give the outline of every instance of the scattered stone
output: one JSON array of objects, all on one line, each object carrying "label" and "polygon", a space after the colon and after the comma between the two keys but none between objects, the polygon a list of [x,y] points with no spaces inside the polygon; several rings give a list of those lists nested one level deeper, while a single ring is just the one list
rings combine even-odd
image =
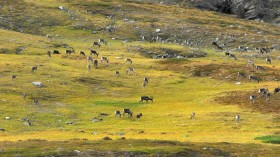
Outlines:
[{"label": "scattered stone", "polygon": [[117,132],[116,135],[121,136],[125,135],[125,133],[123,132]]},{"label": "scattered stone", "polygon": [[108,116],[109,114],[104,113],[100,113],[100,116]]},{"label": "scattered stone", "polygon": [[62,6],[57,7],[61,10],[64,10],[64,7]]},{"label": "scattered stone", "polygon": [[89,120],[92,122],[100,122],[104,119],[98,118],[93,118]]},{"label": "scattered stone", "polygon": [[241,82],[237,82],[234,84],[239,85],[241,84]]},{"label": "scattered stone", "polygon": [[6,120],[11,120],[11,117],[5,117]]},{"label": "scattered stone", "polygon": [[142,130],[137,133],[141,134],[144,133],[144,130]]},{"label": "scattered stone", "polygon": [[156,31],[155,29],[156,33],[161,33],[161,29],[156,29]]},{"label": "scattered stone", "polygon": [[32,82],[32,84],[38,87],[38,88],[43,86],[42,82]]},{"label": "scattered stone", "polygon": [[73,122],[66,122],[67,125],[71,125],[75,123]]},{"label": "scattered stone", "polygon": [[106,136],[106,137],[101,138],[104,140],[113,140],[111,138]]}]

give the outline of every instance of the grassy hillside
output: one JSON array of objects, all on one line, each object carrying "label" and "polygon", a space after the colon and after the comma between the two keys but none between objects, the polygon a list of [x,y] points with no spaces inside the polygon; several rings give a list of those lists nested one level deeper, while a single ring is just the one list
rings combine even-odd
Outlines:
[{"label": "grassy hillside", "polygon": [[[189,156],[247,156],[257,149],[253,154],[263,156],[277,156],[279,145],[263,144],[261,140],[268,136],[279,141],[279,94],[272,95],[267,101],[257,93],[259,88],[268,87],[270,91],[279,86],[280,73],[279,48],[268,54],[261,55],[254,59],[256,65],[265,66],[265,71],[256,71],[254,67],[247,66],[248,57],[256,53],[255,48],[279,44],[279,27],[264,23],[241,20],[235,18],[173,5],[142,3],[120,0],[116,1],[80,0],[75,1],[59,0],[25,0],[9,1],[1,0],[1,17],[6,23],[1,22],[0,55],[0,120],[0,142],[0,155],[9,156],[22,155],[26,156],[79,155],[78,150],[87,155],[109,154],[122,155],[129,151],[136,155],[154,155],[161,154]],[[206,52],[206,57],[162,59],[152,59],[153,55],[166,53],[173,52],[185,56],[200,52]],[[226,44],[225,49],[229,50],[237,56],[238,60],[228,59],[223,52],[219,52],[210,44],[217,36],[220,44]],[[84,51],[88,57],[91,48],[100,53],[99,57],[91,56],[99,61],[98,67],[94,68],[92,63],[87,62],[86,56],[79,55],[79,51]],[[115,110],[122,110],[127,107],[133,111],[133,118],[125,117],[119,118],[114,115]],[[159,28],[163,31],[159,35],[164,42],[149,43],[149,39],[157,35],[155,30]],[[102,37],[109,43],[100,47],[92,46],[93,41],[97,40]],[[138,103],[142,95],[153,96],[154,102]],[[261,78],[260,84],[246,79],[251,73]],[[238,45],[248,46],[252,51],[239,53]],[[63,54],[48,56],[47,52],[57,49]],[[253,94],[259,96],[254,104],[250,102],[248,97]],[[74,54],[66,55],[64,51],[72,47],[76,50]],[[109,63],[100,63],[100,56],[108,56]],[[31,83],[36,81],[43,82],[43,87],[36,87]],[[239,71],[246,73],[246,78],[236,78]],[[149,82],[146,87],[142,87],[144,77],[149,77]],[[110,33],[105,29],[109,26],[116,28],[116,32]],[[190,40],[193,44],[189,46],[183,46],[183,40]],[[265,64],[265,57],[272,57],[272,64]],[[136,72],[125,74],[128,67],[134,68]],[[240,123],[235,123],[235,117],[238,113],[241,117]],[[133,64],[126,63],[124,58],[132,58]],[[196,112],[196,119],[190,119],[191,112]],[[36,72],[31,71],[31,66],[39,66]],[[134,117],[140,113],[144,114],[139,120]],[[27,94],[25,102],[21,96],[22,92]],[[34,104],[34,99],[39,99],[39,105]],[[141,41],[142,34],[146,37],[146,41]],[[26,118],[30,120],[31,126],[27,125]],[[119,76],[114,75],[116,70],[120,72]],[[105,136],[113,140],[102,140]],[[86,69],[89,63],[92,70]],[[16,75],[15,80],[10,77]]]}]

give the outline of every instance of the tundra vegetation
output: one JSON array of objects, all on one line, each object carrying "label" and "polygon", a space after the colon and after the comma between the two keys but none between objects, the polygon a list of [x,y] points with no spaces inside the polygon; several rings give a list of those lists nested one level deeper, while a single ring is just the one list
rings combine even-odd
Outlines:
[{"label": "tundra vegetation", "polygon": [[[279,91],[280,81],[280,27],[268,23],[239,19],[234,16],[208,11],[202,11],[185,5],[134,0],[35,0],[0,0],[0,103],[0,156],[123,156],[128,155],[155,156],[276,156],[280,154],[279,144],[280,122],[280,95]],[[98,59],[105,55],[110,62],[102,62]],[[123,116],[124,109],[129,109],[132,114]],[[258,53],[261,48],[270,49],[270,52]],[[141,103],[142,97],[146,96],[151,101]],[[265,87],[265,94],[257,90]],[[89,55],[95,50],[100,55]],[[126,57],[131,59],[131,63],[125,62]],[[263,67],[260,71],[255,65]],[[34,85],[35,81],[41,85]],[[266,58],[270,59],[269,65]],[[254,95],[254,100],[249,98]],[[253,79],[250,75],[259,79]],[[116,115],[116,111],[122,112]],[[211,43],[216,42],[216,46]]]}]

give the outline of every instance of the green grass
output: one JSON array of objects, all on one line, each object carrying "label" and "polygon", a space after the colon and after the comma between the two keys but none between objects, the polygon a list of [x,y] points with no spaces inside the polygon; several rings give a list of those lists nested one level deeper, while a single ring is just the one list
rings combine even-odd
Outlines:
[{"label": "green grass", "polygon": [[[21,23],[31,31],[21,33],[1,29],[0,48],[8,53],[0,54],[0,116],[0,128],[5,128],[4,132],[0,131],[0,155],[13,156],[19,154],[26,156],[71,155],[76,148],[86,151],[90,149],[105,151],[128,151],[154,155],[158,152],[173,155],[190,147],[194,146],[194,151],[209,156],[216,156],[209,152],[203,152],[203,147],[219,145],[219,149],[225,152],[236,152],[235,145],[242,149],[241,157],[248,155],[247,151],[262,146],[268,149],[272,157],[278,152],[267,143],[255,146],[262,142],[253,139],[279,131],[279,123],[274,121],[279,117],[275,112],[261,113],[251,108],[241,107],[236,104],[221,104],[213,100],[218,96],[227,96],[223,92],[240,91],[254,91],[267,85],[270,90],[280,85],[278,81],[270,81],[266,78],[258,84],[245,79],[239,80],[235,79],[235,73],[240,70],[249,73],[251,69],[245,65],[247,60],[237,53],[238,61],[228,60],[223,53],[216,52],[209,44],[221,31],[227,35],[235,34],[237,38],[245,33],[250,34],[242,38],[250,45],[251,38],[263,39],[263,35],[258,35],[254,31],[269,28],[264,37],[268,40],[267,45],[274,43],[279,37],[278,28],[268,24],[245,21],[226,16],[217,15],[211,12],[205,12],[173,6],[150,4],[124,3],[124,1],[76,1],[36,0],[25,0],[28,16],[32,13],[32,7],[41,12],[48,21],[54,19],[62,21],[52,26],[45,24],[39,27],[37,22],[33,23],[35,27],[29,27],[26,22]],[[169,50],[186,54],[194,49],[173,43],[153,43],[136,41],[140,32],[147,36],[158,27],[162,28],[167,36],[181,29],[191,30],[183,39],[191,37],[194,42],[205,39],[204,43],[197,49],[207,53],[207,57],[182,59],[153,59],[142,56],[139,47],[145,50],[160,53]],[[107,56],[110,60],[109,64],[99,62],[98,68],[93,68],[88,73],[86,57],[79,55],[79,51],[84,51],[89,56],[89,47],[99,52],[101,56]],[[273,59],[273,65],[266,65],[263,59],[257,57],[256,64],[268,67],[268,71],[257,73],[263,77],[279,72],[279,62]],[[114,116],[114,111],[121,110],[129,107],[135,115],[141,113],[144,115],[139,119],[126,117],[120,118]],[[102,29],[108,26],[112,21],[104,15],[113,13],[116,17],[117,33],[109,34]],[[76,13],[80,17],[77,21],[69,19],[69,14],[58,9],[59,4]],[[101,48],[91,46],[99,37],[108,40],[108,45],[102,45]],[[154,102],[144,103],[139,103],[139,98],[144,95],[154,96]],[[198,77],[191,75],[195,69],[211,73],[206,76]],[[67,46],[74,47],[77,53],[67,56],[64,52]],[[47,58],[47,51],[59,50],[62,54]],[[224,25],[234,23],[243,27],[234,29],[227,29]],[[41,81],[45,87],[39,88],[32,85],[32,81]],[[135,68],[135,75],[128,75],[124,72],[130,67]],[[31,120],[32,126],[26,126],[22,120],[23,116]],[[241,123],[236,125],[234,118],[236,114],[241,114]],[[145,88],[141,87],[145,76],[149,78],[149,83]],[[136,23],[127,23],[123,20],[124,16],[129,19],[136,19]],[[16,54],[16,49],[21,46],[27,48],[20,54]],[[195,120],[190,120],[190,114],[194,111],[198,114]],[[36,73],[31,73],[31,66],[39,65]],[[86,9],[99,10],[96,14],[84,12]],[[132,58],[133,64],[125,63],[124,58]],[[105,136],[111,137],[113,141],[100,141]],[[34,98],[39,98],[40,105],[36,106],[33,102]],[[22,92],[28,94],[25,102],[21,97]],[[278,50],[271,54],[275,59],[279,54]],[[101,122],[92,122],[93,118],[101,118]],[[54,39],[46,39],[45,34],[50,34]],[[10,79],[13,74],[18,75],[15,80]],[[115,76],[115,70],[120,71],[120,76]],[[152,22],[145,18],[156,19],[151,27]],[[35,30],[44,35],[34,35]],[[128,43],[121,42],[124,39],[130,39]],[[230,143],[231,148],[224,144],[219,142]],[[242,85],[235,85],[237,81],[241,81]],[[92,34],[92,30],[97,30],[97,34]],[[244,103],[249,103],[248,99],[243,99]],[[118,140],[123,136],[128,140]],[[204,35],[203,31],[207,32],[212,34]],[[66,122],[75,122],[71,126]],[[116,9],[105,9],[112,6]],[[183,142],[191,142],[189,146]],[[177,23],[174,18],[182,21]],[[53,12],[47,14],[48,9]],[[12,117],[6,121],[5,117]],[[234,47],[239,43],[233,43]],[[99,58],[92,56],[94,60]],[[264,155],[264,151],[258,153]],[[80,21],[83,26],[78,25]]]},{"label": "green grass", "polygon": [[265,143],[280,144],[280,136],[274,135],[269,135],[271,136],[266,136],[256,137],[255,140],[260,140]]}]

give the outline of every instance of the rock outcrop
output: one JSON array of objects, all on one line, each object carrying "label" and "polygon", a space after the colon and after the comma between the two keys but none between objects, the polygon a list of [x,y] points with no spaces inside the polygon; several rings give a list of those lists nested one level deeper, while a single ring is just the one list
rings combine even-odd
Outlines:
[{"label": "rock outcrop", "polygon": [[193,0],[193,2],[194,6],[198,8],[211,10],[229,14],[233,14],[240,18],[243,18],[251,20],[258,20],[256,19],[263,20],[268,22],[272,22],[279,23],[280,21],[279,17],[280,13],[279,11],[280,3],[277,2],[279,1],[274,0]]}]

